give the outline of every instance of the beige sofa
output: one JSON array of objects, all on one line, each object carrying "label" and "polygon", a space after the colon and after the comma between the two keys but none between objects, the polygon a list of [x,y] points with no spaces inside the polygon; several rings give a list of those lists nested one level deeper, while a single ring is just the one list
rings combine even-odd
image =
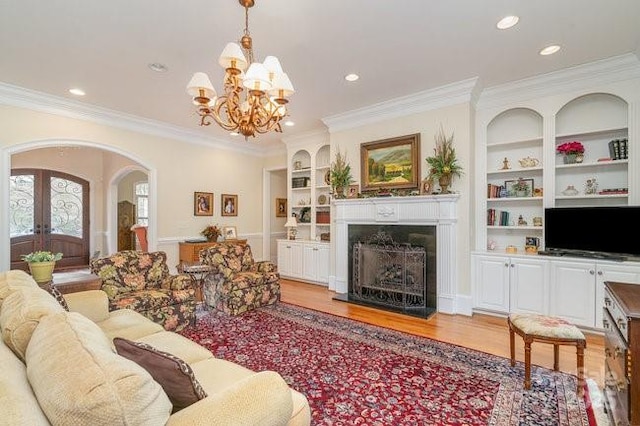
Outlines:
[{"label": "beige sofa", "polygon": [[[106,294],[98,290],[69,294],[64,296],[71,312],[66,311],[54,297],[38,287],[28,274],[21,271],[0,272],[0,327],[2,334],[0,345],[0,425],[179,425],[310,425],[310,409],[305,396],[288,387],[280,375],[269,371],[256,373],[233,363],[215,358],[210,351],[175,333],[166,330],[134,311],[125,309],[109,312]],[[163,389],[143,367],[117,354],[112,343],[115,336],[147,344],[181,358],[190,366],[208,396],[172,414],[172,405]]]}]

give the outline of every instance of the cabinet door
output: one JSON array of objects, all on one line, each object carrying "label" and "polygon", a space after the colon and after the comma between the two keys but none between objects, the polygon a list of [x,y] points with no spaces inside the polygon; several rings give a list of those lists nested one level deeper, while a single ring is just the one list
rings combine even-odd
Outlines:
[{"label": "cabinet door", "polygon": [[553,261],[551,265],[550,294],[550,314],[564,318],[576,325],[591,327],[595,327],[595,286],[595,271],[596,267],[595,262],[563,261]]},{"label": "cabinet door", "polygon": [[504,313],[509,313],[509,257],[485,256],[473,256],[473,271],[475,282],[475,306],[478,308]]},{"label": "cabinet door", "polygon": [[314,281],[317,279],[318,273],[318,264],[317,257],[318,248],[313,244],[304,244],[303,265],[303,278]]},{"label": "cabinet door", "polygon": [[277,248],[278,246],[278,257],[277,261],[278,271],[282,276],[291,276],[291,248],[287,241],[278,241]]},{"label": "cabinet door", "polygon": [[291,247],[291,253],[290,270],[291,276],[299,278],[303,276],[303,261],[304,263],[303,254],[303,243],[291,243],[287,245]]},{"label": "cabinet door", "polygon": [[318,271],[317,280],[322,283],[328,284],[329,280],[330,258],[330,249],[328,244],[319,245],[317,255]]},{"label": "cabinet door", "polygon": [[640,265],[616,264],[598,264],[596,270],[596,293],[595,316],[595,328],[603,328],[604,287],[604,281],[610,281],[640,284]]},{"label": "cabinet door", "polygon": [[549,262],[545,260],[512,258],[510,262],[510,312],[523,313],[533,313],[546,315],[549,311]]}]

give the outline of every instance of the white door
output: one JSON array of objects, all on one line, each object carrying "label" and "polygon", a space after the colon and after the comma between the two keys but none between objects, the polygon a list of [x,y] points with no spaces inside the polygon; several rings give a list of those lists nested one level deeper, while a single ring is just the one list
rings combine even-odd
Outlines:
[{"label": "white door", "polygon": [[552,261],[551,268],[550,292],[551,294],[550,315],[562,317],[576,325],[595,327],[595,308],[596,294],[595,262],[567,261]]},{"label": "white door", "polygon": [[511,258],[510,268],[510,312],[523,313],[533,313],[547,315],[549,311],[549,264],[548,260],[532,259]]},{"label": "white door", "polygon": [[509,266],[510,262],[508,257],[489,256],[479,256],[473,255],[473,274],[475,281],[475,307],[496,312],[505,313],[509,313]]}]

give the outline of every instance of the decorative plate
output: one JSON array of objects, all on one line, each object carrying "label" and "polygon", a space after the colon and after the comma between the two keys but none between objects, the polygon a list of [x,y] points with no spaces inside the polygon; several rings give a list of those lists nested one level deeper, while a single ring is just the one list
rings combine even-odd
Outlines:
[{"label": "decorative plate", "polygon": [[331,183],[331,175],[330,170],[327,170],[324,175],[324,181],[326,185],[330,185]]},{"label": "decorative plate", "polygon": [[326,195],[322,194],[318,197],[318,203],[319,205],[323,205],[326,204],[327,200],[327,199]]}]

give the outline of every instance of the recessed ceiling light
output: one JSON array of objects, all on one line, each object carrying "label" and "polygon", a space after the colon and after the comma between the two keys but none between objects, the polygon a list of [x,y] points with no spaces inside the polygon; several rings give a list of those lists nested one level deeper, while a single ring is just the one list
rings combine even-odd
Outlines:
[{"label": "recessed ceiling light", "polygon": [[230,132],[230,136],[235,136],[233,137],[238,136],[239,136],[239,133],[235,132]]},{"label": "recessed ceiling light", "polygon": [[344,77],[346,81],[353,82],[359,79],[359,77],[357,74],[353,73],[352,73],[350,74],[349,74]]},{"label": "recessed ceiling light", "polygon": [[502,30],[510,28],[514,26],[518,23],[519,19],[519,17],[514,15],[510,15],[503,18],[496,24],[497,28]]},{"label": "recessed ceiling light", "polygon": [[295,126],[295,123],[293,121],[289,120],[284,122],[284,125],[290,127]]},{"label": "recessed ceiling light", "polygon": [[560,50],[560,46],[558,45],[551,45],[542,49],[539,53],[541,55],[550,55],[555,53],[559,51]]},{"label": "recessed ceiling light", "polygon": [[168,71],[168,67],[165,65],[161,63],[152,63],[148,64],[148,66],[150,69],[156,72],[163,73],[161,72],[166,72]]},{"label": "recessed ceiling light", "polygon": [[70,93],[77,96],[85,96],[86,92],[79,88],[71,88],[70,90],[69,88],[69,93]]}]

